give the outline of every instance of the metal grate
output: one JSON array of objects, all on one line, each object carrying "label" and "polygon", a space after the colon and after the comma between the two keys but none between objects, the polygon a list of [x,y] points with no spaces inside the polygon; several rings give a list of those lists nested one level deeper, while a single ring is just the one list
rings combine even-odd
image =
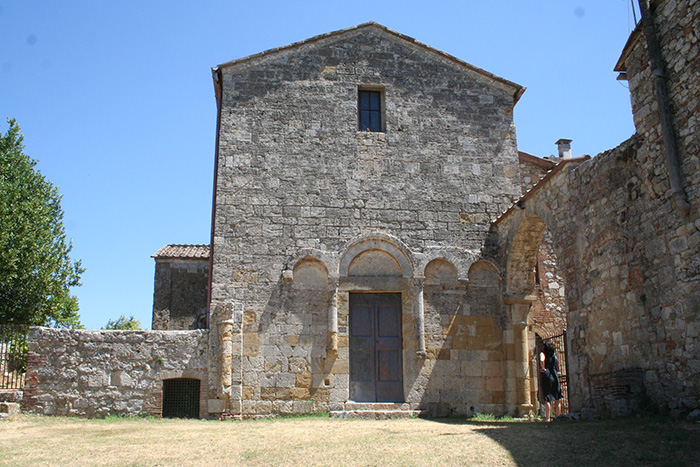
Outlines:
[{"label": "metal grate", "polygon": [[199,418],[200,380],[189,378],[176,378],[176,379],[163,380],[162,418]]},{"label": "metal grate", "polygon": [[23,389],[27,362],[27,338],[29,327],[21,325],[0,325],[0,389]]},{"label": "metal grate", "polygon": [[[537,336],[536,360],[536,366],[539,374],[539,353],[542,352],[544,343],[551,340],[555,345],[557,358],[559,361],[560,370],[558,374],[563,398],[561,401],[561,413],[565,414],[569,413],[568,369],[567,362],[567,356],[568,352],[566,339],[567,333],[564,329],[562,334],[545,339],[541,339],[540,336]],[[543,399],[541,394],[538,394],[538,398],[542,403]],[[540,393],[539,386],[538,388],[538,393]]]}]

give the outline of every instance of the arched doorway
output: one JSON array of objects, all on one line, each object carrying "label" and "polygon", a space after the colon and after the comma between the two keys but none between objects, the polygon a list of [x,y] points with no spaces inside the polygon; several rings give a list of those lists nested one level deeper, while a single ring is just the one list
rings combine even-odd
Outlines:
[{"label": "arched doorway", "polygon": [[[515,348],[515,384],[516,404],[520,413],[525,414],[535,409],[534,402],[538,400],[538,365],[537,361],[541,339],[555,339],[560,351],[561,381],[566,385],[566,348],[565,344],[566,310],[563,279],[558,270],[557,259],[552,237],[543,219],[534,214],[525,218],[517,227],[509,244],[507,265],[506,292],[505,301],[509,308],[512,322]],[[540,338],[536,344],[536,337]]]},{"label": "arched doorway", "polygon": [[409,252],[399,241],[388,236],[374,236],[361,239],[348,247],[339,264],[338,294],[342,296],[341,303],[347,303],[347,308],[338,310],[341,316],[347,311],[349,346],[349,389],[348,400],[354,402],[382,402],[401,403],[405,402],[404,379],[404,344],[403,313],[412,309],[414,298],[411,258]]}]

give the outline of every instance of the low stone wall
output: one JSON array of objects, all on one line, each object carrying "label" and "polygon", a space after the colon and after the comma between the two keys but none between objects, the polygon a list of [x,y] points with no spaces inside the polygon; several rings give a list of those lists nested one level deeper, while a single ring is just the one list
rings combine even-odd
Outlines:
[{"label": "low stone wall", "polygon": [[[145,415],[161,416],[162,403],[162,381],[171,378],[197,378],[207,386],[208,344],[209,330],[183,331],[107,331],[55,329],[34,327],[30,330],[28,342],[28,361],[23,410],[39,414],[102,417],[112,414]],[[202,390],[200,397],[200,417],[206,417],[206,391]]]}]

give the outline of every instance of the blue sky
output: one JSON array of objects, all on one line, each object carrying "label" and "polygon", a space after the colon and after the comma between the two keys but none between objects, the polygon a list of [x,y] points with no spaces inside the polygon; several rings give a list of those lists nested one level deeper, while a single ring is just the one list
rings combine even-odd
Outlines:
[{"label": "blue sky", "polygon": [[170,0],[112,1],[0,0],[0,131],[7,131],[6,117],[16,118],[25,136],[26,153],[39,161],[38,169],[61,189],[67,234],[73,239],[73,257],[84,262],[83,286],[72,290],[79,297],[81,320],[87,328],[99,328],[121,315],[134,315],[147,329],[151,323],[154,264],[151,254],[167,243],[209,243],[216,117],[211,67],[237,58],[372,20],[528,88],[514,110],[519,149],[542,157],[555,153],[557,138],[572,138],[573,155],[595,154],[616,146],[634,133],[628,91],[612,71],[633,25],[631,0],[434,1],[209,1],[185,2]]}]

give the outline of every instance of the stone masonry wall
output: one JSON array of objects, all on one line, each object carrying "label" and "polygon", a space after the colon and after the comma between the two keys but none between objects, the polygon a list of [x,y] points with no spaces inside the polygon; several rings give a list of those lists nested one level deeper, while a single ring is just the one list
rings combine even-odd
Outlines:
[{"label": "stone masonry wall", "polygon": [[[676,414],[687,413],[700,407],[700,355],[697,340],[700,335],[700,221],[699,216],[700,190],[699,123],[697,114],[700,85],[698,42],[700,13],[696,0],[653,2],[653,10],[667,70],[674,125],[677,133],[683,184],[692,210],[687,215],[674,206],[645,42],[641,34],[632,37],[623,56],[629,81],[637,134],[616,148],[601,154],[589,161],[566,163],[520,203],[521,209],[512,209],[497,222],[502,245],[511,245],[518,226],[533,218],[540,218],[551,231],[553,242],[565,279],[570,345],[569,374],[571,406],[575,410],[591,410],[600,414],[621,415],[648,404]],[[517,252],[512,249],[502,257],[517,258]]]},{"label": "stone masonry wall", "polygon": [[[347,312],[348,294],[357,291],[402,293],[403,371],[406,402],[415,405],[439,403],[447,410],[468,411],[462,396],[454,397],[468,373],[454,371],[465,349],[450,348],[444,334],[453,314],[464,314],[469,306],[433,308],[454,299],[429,296],[426,307],[426,329],[430,329],[427,357],[420,356],[414,312],[418,296],[415,291],[430,260],[449,257],[461,281],[466,279],[470,264],[479,256],[491,222],[521,193],[512,112],[517,87],[372,25],[219,67],[222,87],[212,277],[212,327],[232,319],[234,334],[242,335],[242,353],[234,345],[230,377],[226,370],[210,397],[231,398],[231,412],[298,411],[347,402],[349,357]],[[409,261],[396,277],[383,277],[383,271],[368,272],[362,279],[344,279],[338,267],[359,239],[368,244],[389,237],[388,243],[399,252],[387,261]],[[285,277],[304,256],[319,259],[323,289],[308,302],[296,299],[306,291],[289,292]],[[383,94],[384,132],[358,131],[358,88],[380,90]],[[328,311],[335,302],[338,310],[337,356],[328,352]],[[428,396],[425,388],[439,386],[436,377],[453,390]],[[506,393],[503,375],[490,383]],[[478,355],[479,361],[506,357],[503,351],[498,355]],[[490,314],[500,317],[502,304],[497,300]],[[218,338],[212,342],[217,349],[226,341]],[[486,338],[476,341],[486,353]],[[502,404],[489,411],[504,411]]]},{"label": "stone masonry wall", "polygon": [[207,298],[209,259],[164,259],[156,258],[152,326],[152,330],[180,330],[201,329],[206,327],[207,311]]},{"label": "stone masonry wall", "polygon": [[[557,264],[557,259],[552,240],[551,232],[545,228],[539,248],[536,269],[534,294],[537,298],[532,304],[532,319],[533,331],[543,338],[560,335],[566,327],[566,316],[565,287],[563,278]],[[526,193],[552,170],[561,159],[552,160],[544,159],[521,152],[519,152],[522,194]]]},{"label": "stone masonry wall", "polygon": [[537,299],[532,305],[532,311],[533,331],[544,339],[561,334],[567,326],[567,320],[564,279],[558,267],[552,236],[550,231],[546,229],[543,233],[542,240],[538,251],[537,268],[537,276],[534,293]]},{"label": "stone masonry wall", "polygon": [[96,331],[56,329],[33,327],[30,331],[28,342],[29,350],[24,399],[24,410],[38,414],[98,417],[115,414],[161,416],[162,383],[165,379],[186,377],[199,379],[203,383],[200,404],[200,417],[207,417],[206,396],[208,353],[208,331]]}]

